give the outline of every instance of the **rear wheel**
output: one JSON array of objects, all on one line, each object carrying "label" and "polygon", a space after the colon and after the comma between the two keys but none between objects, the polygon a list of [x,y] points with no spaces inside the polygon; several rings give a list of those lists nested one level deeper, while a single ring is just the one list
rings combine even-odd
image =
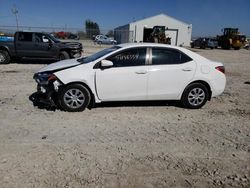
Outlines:
[{"label": "rear wheel", "polygon": [[71,112],[77,112],[82,111],[89,105],[90,101],[91,98],[90,93],[87,88],[82,85],[78,84],[72,84],[63,88],[59,91],[59,95],[58,98],[60,106],[64,109],[63,110]]},{"label": "rear wheel", "polygon": [[204,43],[202,43],[200,47],[201,49],[205,49],[206,48],[206,44]]},{"label": "rear wheel", "polygon": [[10,61],[10,57],[7,51],[3,50],[0,50],[0,64],[8,64]]},{"label": "rear wheel", "polygon": [[191,84],[184,90],[181,101],[184,107],[192,109],[197,109],[202,107],[207,101],[209,96],[208,89],[203,84],[199,83],[194,83],[192,84]]},{"label": "rear wheel", "polygon": [[59,60],[63,60],[68,59],[70,58],[69,54],[65,51],[61,51],[59,55]]}]

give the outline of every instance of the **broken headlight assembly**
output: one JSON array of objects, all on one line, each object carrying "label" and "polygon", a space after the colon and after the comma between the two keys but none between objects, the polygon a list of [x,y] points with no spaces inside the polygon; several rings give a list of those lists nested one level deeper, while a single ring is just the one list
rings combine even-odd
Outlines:
[{"label": "broken headlight assembly", "polygon": [[46,72],[42,73],[36,73],[34,76],[34,78],[38,84],[43,85],[48,85],[51,81],[55,81],[57,78],[54,74]]}]

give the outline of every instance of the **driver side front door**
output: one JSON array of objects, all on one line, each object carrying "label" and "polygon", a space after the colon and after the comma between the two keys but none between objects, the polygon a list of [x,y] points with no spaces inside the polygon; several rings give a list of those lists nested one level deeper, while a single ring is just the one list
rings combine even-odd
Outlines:
[{"label": "driver side front door", "polygon": [[145,66],[146,62],[146,48],[131,48],[133,49],[124,50],[118,53],[107,58],[106,59],[113,62],[113,67],[105,69],[100,69],[102,68],[96,70],[96,87],[98,98],[102,101],[124,101],[141,100],[145,100],[147,96],[147,72],[148,74],[147,66]]}]

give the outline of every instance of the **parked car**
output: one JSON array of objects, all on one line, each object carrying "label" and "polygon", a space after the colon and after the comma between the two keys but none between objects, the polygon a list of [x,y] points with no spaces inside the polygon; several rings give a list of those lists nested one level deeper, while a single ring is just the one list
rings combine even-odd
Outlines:
[{"label": "parked car", "polygon": [[79,36],[70,32],[65,32],[61,31],[59,32],[55,32],[51,34],[56,38],[61,39],[70,39],[79,40]]},{"label": "parked car", "polygon": [[95,42],[98,44],[114,44],[112,45],[117,44],[117,41],[112,38],[108,37],[104,35],[97,35],[95,38]]},{"label": "parked car", "polygon": [[193,48],[197,47],[203,49],[208,48],[213,49],[218,47],[218,41],[216,39],[210,38],[199,38],[191,42],[191,47]]},{"label": "parked car", "polygon": [[98,103],[110,101],[126,101],[149,100],[180,100],[184,107],[194,109],[201,108],[212,97],[219,95],[224,91],[226,80],[224,72],[224,67],[222,63],[209,60],[187,49],[180,47],[176,47],[163,44],[152,43],[135,43],[131,44],[125,44],[117,45],[99,52],[91,56],[77,59],[66,60],[51,64],[43,68],[33,75],[38,85],[37,97],[36,100],[53,106],[57,104],[64,110],[74,112],[83,110],[94,103]]},{"label": "parked car", "polygon": [[79,40],[80,39],[78,35],[71,33],[70,32],[67,38],[70,39]]},{"label": "parked car", "polygon": [[2,35],[0,35],[0,41],[6,41],[4,42],[9,41],[14,41],[14,37]]},{"label": "parked car", "polygon": [[77,58],[81,56],[82,50],[82,44],[77,42],[62,42],[57,39],[51,35],[46,33],[34,32],[16,32],[13,39],[8,41],[0,41],[0,64],[6,64],[10,62],[11,58],[29,59],[33,59],[60,60],[72,58]]}]

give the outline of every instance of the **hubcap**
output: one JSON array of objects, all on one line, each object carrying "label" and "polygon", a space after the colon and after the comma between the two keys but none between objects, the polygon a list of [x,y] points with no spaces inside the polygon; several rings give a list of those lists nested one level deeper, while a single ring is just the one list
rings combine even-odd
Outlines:
[{"label": "hubcap", "polygon": [[85,102],[85,98],[83,92],[81,90],[77,89],[71,89],[69,90],[65,93],[63,98],[64,102],[68,107],[73,108],[77,108],[81,107],[84,103]]},{"label": "hubcap", "polygon": [[197,106],[203,103],[205,99],[205,94],[204,90],[203,90],[200,88],[196,88],[192,89],[189,93],[188,98],[189,103],[194,106]]},{"label": "hubcap", "polygon": [[5,59],[4,55],[0,54],[0,62],[4,62],[5,60]]}]

